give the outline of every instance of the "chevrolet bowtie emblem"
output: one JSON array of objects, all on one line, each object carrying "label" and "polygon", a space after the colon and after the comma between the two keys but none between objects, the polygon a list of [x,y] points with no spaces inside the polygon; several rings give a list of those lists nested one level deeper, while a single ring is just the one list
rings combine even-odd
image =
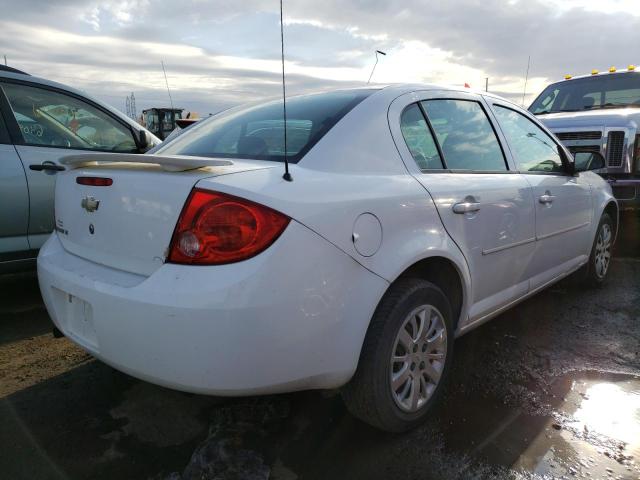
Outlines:
[{"label": "chevrolet bowtie emblem", "polygon": [[99,207],[100,201],[95,199],[93,196],[86,196],[82,198],[81,203],[81,207],[85,209],[88,212],[92,212],[96,211]]}]

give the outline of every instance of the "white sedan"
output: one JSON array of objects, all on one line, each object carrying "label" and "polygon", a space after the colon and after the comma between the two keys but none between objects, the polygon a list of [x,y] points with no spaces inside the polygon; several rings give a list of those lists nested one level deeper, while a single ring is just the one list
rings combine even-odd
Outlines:
[{"label": "white sedan", "polygon": [[[605,180],[589,170],[602,167],[602,156],[586,152],[573,156],[531,115],[510,102],[490,94],[425,85],[409,85],[339,91],[287,98],[286,144],[281,100],[233,108],[201,122],[150,156],[90,154],[66,158],[69,170],[57,178],[54,233],[40,252],[38,266],[40,286],[48,310],[57,328],[88,352],[116,368],[145,380],[180,390],[217,395],[246,395],[340,387],[350,412],[373,425],[393,432],[409,429],[423,418],[440,393],[452,361],[454,339],[580,268],[591,283],[601,283],[606,276],[618,223],[618,207]],[[292,180],[283,179],[285,153]]]}]

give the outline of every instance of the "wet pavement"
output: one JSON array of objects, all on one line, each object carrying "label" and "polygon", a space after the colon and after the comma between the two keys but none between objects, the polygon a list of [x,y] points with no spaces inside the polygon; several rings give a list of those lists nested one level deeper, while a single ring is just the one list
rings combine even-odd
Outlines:
[{"label": "wet pavement", "polygon": [[540,478],[640,479],[640,219],[626,214],[609,280],[603,288],[586,289],[571,277],[457,340],[453,371],[443,399],[423,426],[402,436],[380,433],[348,415],[337,392],[311,392],[242,399],[223,399],[176,392],[133,379],[91,358],[65,339],[53,339],[33,273],[0,277],[0,478],[17,479],[138,479],[295,479],[412,478],[429,479]]}]

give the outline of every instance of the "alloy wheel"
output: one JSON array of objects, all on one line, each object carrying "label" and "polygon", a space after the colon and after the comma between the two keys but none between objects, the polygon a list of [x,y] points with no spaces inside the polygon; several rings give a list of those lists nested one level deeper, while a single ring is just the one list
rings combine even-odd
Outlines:
[{"label": "alloy wheel", "polygon": [[408,413],[413,413],[421,409],[433,394],[440,380],[445,366],[447,350],[447,331],[442,314],[432,305],[422,305],[411,312],[403,322],[395,339],[391,360],[390,386],[393,398],[397,406],[402,410]]},{"label": "alloy wheel", "polygon": [[595,261],[595,272],[598,278],[601,279],[605,277],[610,263],[611,255],[611,247],[612,233],[610,225],[607,223],[603,223],[600,228],[596,242],[594,263]]}]

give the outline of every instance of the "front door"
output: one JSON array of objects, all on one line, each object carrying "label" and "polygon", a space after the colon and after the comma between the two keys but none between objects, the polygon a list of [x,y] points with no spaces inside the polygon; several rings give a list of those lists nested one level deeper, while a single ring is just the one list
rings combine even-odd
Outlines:
[{"label": "front door", "polygon": [[568,175],[561,156],[558,143],[531,119],[501,103],[495,102],[492,107],[510,147],[519,170],[532,187],[535,208],[536,242],[535,253],[530,272],[532,289],[540,287],[562,274],[574,269],[578,265],[587,261],[590,249],[590,238],[586,234],[592,221],[592,202],[590,185],[578,175]]},{"label": "front door", "polygon": [[486,107],[481,98],[473,95],[448,93],[437,99],[431,93],[428,99],[408,105],[401,114],[401,131],[411,155],[421,170],[416,177],[432,197],[446,230],[465,255],[472,279],[472,295],[469,321],[474,321],[528,292],[526,272],[532,256],[535,235],[533,205],[530,187],[524,178],[511,170],[497,136],[486,113]]},{"label": "front door", "polygon": [[22,165],[15,149],[11,142],[2,117],[2,113],[0,109],[0,263],[29,257],[29,245],[27,240],[28,222],[28,209],[29,203],[27,183]]}]

